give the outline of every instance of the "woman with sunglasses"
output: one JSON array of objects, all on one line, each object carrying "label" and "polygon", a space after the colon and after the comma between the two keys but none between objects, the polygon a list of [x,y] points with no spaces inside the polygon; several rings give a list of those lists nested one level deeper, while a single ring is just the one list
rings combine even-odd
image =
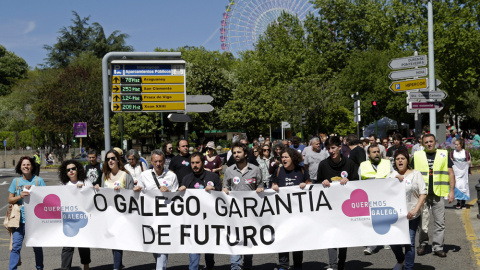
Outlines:
[{"label": "woman with sunglasses", "polygon": [[164,168],[167,169],[169,168],[169,165],[172,158],[176,156],[173,153],[173,145],[172,143],[167,141],[167,143],[166,141],[162,147],[162,150],[165,156],[165,161]]},{"label": "woman with sunglasses", "polygon": [[204,169],[207,171],[210,171],[218,174],[219,175],[222,170],[222,161],[220,157],[216,153],[215,149],[215,145],[213,141],[209,141],[206,146],[207,152],[206,152]]},{"label": "woman with sunglasses", "polygon": [[405,184],[406,199],[407,207],[407,218],[409,221],[409,230],[411,243],[406,245],[391,245],[391,249],[395,255],[397,263],[393,269],[413,269],[415,257],[415,237],[417,228],[419,224],[423,206],[427,195],[427,188],[422,175],[419,171],[412,169],[410,166],[409,154],[407,150],[400,148],[393,154],[394,166],[394,171],[387,176],[387,178],[397,178]]},{"label": "woman with sunglasses", "polygon": [[[103,172],[104,178],[102,182],[102,186],[106,188],[112,188],[116,190],[125,189],[133,189],[134,185],[134,181],[132,177],[126,170],[121,160],[118,152],[114,150],[109,150],[106,154],[104,163],[103,168]],[[123,250],[112,250],[113,255],[114,259],[114,270],[118,270],[123,268],[122,261],[123,254]],[[99,190],[99,185],[96,185],[94,189]]]},{"label": "woman with sunglasses", "polygon": [[[31,186],[47,186],[42,178],[35,175],[33,173],[38,165],[32,157],[23,156],[20,159],[16,166],[15,170],[17,174],[22,175],[13,180],[8,190],[9,194],[8,201],[9,204],[20,204],[20,226],[12,231],[11,230],[12,243],[8,270],[16,270],[18,265],[21,265],[20,254],[25,234],[25,216],[23,203],[23,199],[30,194]],[[40,247],[33,247],[35,255],[36,269],[43,269],[43,249]]]},{"label": "woman with sunglasses", "polygon": [[263,143],[265,144],[262,144],[261,148],[259,148],[261,151],[260,155],[257,158],[257,162],[259,163],[259,167],[261,171],[262,175],[262,179],[264,183],[264,188],[266,189],[270,187],[270,181],[271,175],[269,171],[270,167],[271,149],[270,145],[267,143]]},{"label": "woman with sunglasses", "polygon": [[[67,186],[72,185],[76,186],[80,188],[84,187],[89,188],[93,187],[91,181],[85,181],[86,177],[85,171],[83,167],[78,161],[72,160],[67,160],[62,163],[58,171],[60,180],[63,185]],[[71,269],[72,259],[73,259],[74,247],[63,247],[61,257],[61,269]],[[83,264],[83,269],[86,270],[90,269],[89,264],[91,261],[90,248],[82,248],[78,248],[81,264]]]},{"label": "woman with sunglasses", "polygon": [[128,163],[125,166],[125,168],[130,174],[134,180],[134,185],[137,185],[137,183],[140,178],[141,173],[146,170],[148,169],[145,164],[145,163],[141,162],[139,152],[135,149],[129,149],[126,154]]}]

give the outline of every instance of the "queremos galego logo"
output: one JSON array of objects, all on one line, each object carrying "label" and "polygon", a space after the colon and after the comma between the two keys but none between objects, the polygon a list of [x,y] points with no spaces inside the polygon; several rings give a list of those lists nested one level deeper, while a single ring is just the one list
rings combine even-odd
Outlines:
[{"label": "queremos galego logo", "polygon": [[87,214],[81,211],[78,211],[78,206],[68,206],[62,205],[60,198],[54,194],[50,194],[45,197],[42,203],[37,204],[34,209],[34,212],[37,218],[41,219],[45,222],[50,223],[63,223],[63,230],[64,234],[68,237],[72,237],[78,234],[80,229],[85,227],[88,222],[88,218]]}]

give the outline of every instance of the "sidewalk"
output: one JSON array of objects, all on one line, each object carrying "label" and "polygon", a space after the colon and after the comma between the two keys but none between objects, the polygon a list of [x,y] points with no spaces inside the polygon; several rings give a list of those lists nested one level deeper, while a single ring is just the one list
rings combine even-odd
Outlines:
[{"label": "sidewalk", "polygon": [[471,200],[467,202],[469,206],[468,209],[463,210],[462,217],[463,222],[467,238],[470,242],[472,246],[472,258],[477,264],[480,269],[480,220],[479,207],[477,197],[477,193],[475,187],[475,185],[479,183],[477,177],[473,177],[473,174],[479,175],[480,170],[472,170],[472,174],[469,180],[470,188],[470,194]]}]

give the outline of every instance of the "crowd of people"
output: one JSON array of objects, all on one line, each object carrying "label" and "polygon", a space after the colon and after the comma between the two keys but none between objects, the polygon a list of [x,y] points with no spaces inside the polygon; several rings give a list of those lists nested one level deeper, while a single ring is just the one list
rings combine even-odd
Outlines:
[{"label": "crowd of people", "polygon": [[[393,178],[405,184],[407,213],[409,222],[410,244],[385,246],[393,251],[396,262],[393,269],[413,269],[416,254],[422,256],[429,242],[428,227],[429,219],[434,218],[432,246],[433,254],[439,257],[448,256],[443,248],[445,227],[445,197],[451,202],[458,200],[457,208],[462,209],[469,198],[468,179],[471,156],[465,149],[465,139],[455,138],[453,151],[438,149],[435,136],[431,134],[423,134],[409,151],[398,133],[385,141],[372,135],[364,139],[352,134],[342,137],[320,134],[303,145],[299,137],[294,137],[290,140],[272,140],[261,136],[250,144],[246,137],[235,137],[229,151],[223,155],[218,155],[213,141],[208,142],[200,151],[190,153],[188,140],[180,140],[177,145],[178,154],[174,156],[173,143],[167,141],[162,148],[151,152],[150,167],[143,163],[137,150],[128,150],[124,156],[122,149],[115,148],[106,152],[103,163],[97,162],[98,154],[94,149],[88,152],[89,164],[85,166],[74,160],[63,161],[58,171],[61,185],[75,185],[79,188],[95,188],[131,189],[136,192],[147,190],[158,190],[162,192],[174,192],[189,189],[200,189],[220,191],[228,194],[232,191],[254,191],[260,193],[267,189],[278,191],[280,187],[298,186],[302,189],[311,183],[330,187],[335,181],[344,186],[350,181]],[[13,180],[9,189],[8,203],[22,204],[22,199],[27,196],[32,185],[45,186],[43,179],[34,173],[39,165],[34,157],[22,157],[15,170],[20,176]],[[21,264],[20,253],[25,233],[25,216],[21,206],[21,226],[13,231],[9,269],[15,269]],[[347,258],[347,248],[332,248],[328,250],[329,260],[329,269],[344,269]],[[231,255],[231,269],[252,269],[253,255]],[[70,269],[74,251],[73,247],[63,247],[61,257],[61,269]],[[167,269],[168,254],[153,254],[157,269]],[[91,261],[89,248],[78,248],[82,264],[87,270]],[[278,269],[290,269],[289,253],[278,253]],[[122,250],[113,250],[113,269],[123,268]],[[302,269],[303,251],[294,251],[293,256],[293,269]],[[189,254],[189,270],[199,270],[200,254]],[[34,247],[37,269],[43,269],[43,253],[41,247]],[[205,254],[206,269],[213,269],[215,264],[214,254]],[[364,254],[370,256],[377,247],[365,247]],[[418,231],[420,242],[415,250],[415,237]]]}]

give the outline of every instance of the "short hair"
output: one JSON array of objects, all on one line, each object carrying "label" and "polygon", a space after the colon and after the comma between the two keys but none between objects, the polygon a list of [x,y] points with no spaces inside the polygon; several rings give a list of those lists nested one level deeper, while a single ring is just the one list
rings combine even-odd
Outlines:
[{"label": "short hair", "polygon": [[31,173],[34,174],[38,165],[36,163],[34,158],[32,157],[26,156],[22,156],[24,157],[21,157],[15,168],[16,173],[20,175],[22,175],[23,174],[21,169],[21,165],[24,160],[29,160],[32,168]]},{"label": "short hair", "polygon": [[60,180],[64,185],[68,183],[71,180],[68,176],[67,170],[67,166],[71,164],[74,164],[77,170],[77,177],[79,181],[85,181],[86,177],[86,173],[81,163],[75,160],[67,160],[63,162],[62,163],[58,169],[58,173]]},{"label": "short hair", "polygon": [[140,156],[137,150],[135,149],[131,149],[129,150],[128,150],[126,154],[127,158],[128,158],[128,157],[133,155],[134,157],[137,161],[140,160]]},{"label": "short hair", "polygon": [[302,155],[296,150],[292,148],[286,148],[282,153],[283,156],[283,153],[287,153],[290,157],[291,158],[293,163],[295,166],[299,165],[302,161]]},{"label": "short hair", "polygon": [[233,146],[231,148],[233,153],[233,149],[239,147],[237,148],[242,148],[242,149],[246,156],[247,154],[248,156],[248,146],[239,142],[240,141],[237,141],[231,145]]},{"label": "short hair", "polygon": [[189,146],[189,144],[188,140],[183,139],[181,140],[180,139],[177,145],[177,148],[180,147],[180,142],[183,141],[184,141],[188,144],[186,145]]},{"label": "short hair", "polygon": [[430,133],[426,134],[425,133],[422,139],[422,145],[423,143],[425,139],[425,138],[432,137],[433,137],[434,141],[436,141],[435,135]]},{"label": "short hair", "polygon": [[317,141],[321,141],[320,140],[318,137],[314,137],[310,139],[310,144],[312,144]]},{"label": "short hair", "polygon": [[98,155],[96,150],[94,149],[92,149],[88,151],[88,155],[90,155],[94,154],[96,157]]},{"label": "short hair", "polygon": [[411,169],[410,163],[410,159],[409,155],[408,150],[400,148],[396,151],[395,152],[393,157],[394,161],[393,167],[398,173],[398,169],[397,169],[395,160],[398,155],[402,155],[406,157],[407,161],[407,168],[410,169]]},{"label": "short hair", "polygon": [[370,134],[369,137],[374,137],[375,141],[377,138],[376,134]]},{"label": "short hair", "polygon": [[300,142],[300,138],[298,136],[294,136],[292,139],[292,142],[295,143],[299,143]]},{"label": "short hair", "polygon": [[345,138],[348,145],[351,146],[357,144],[358,144],[358,137],[354,134],[350,134],[345,137]]},{"label": "short hair", "polygon": [[200,157],[202,165],[203,167],[205,160],[205,156],[200,152],[196,152],[192,153],[192,154],[190,158],[191,159],[195,157]]},{"label": "short hair", "polygon": [[163,153],[160,149],[156,149],[151,152],[151,157],[153,157],[153,155],[157,155],[162,156],[165,160],[165,156],[164,151]]},{"label": "short hair", "polygon": [[397,133],[393,135],[393,140],[397,140],[401,142],[402,142],[402,135],[398,133]]},{"label": "short hair", "polygon": [[370,154],[370,148],[375,148],[373,147],[379,148],[378,144],[371,144],[373,145],[369,145],[367,148],[367,153]]},{"label": "short hair", "polygon": [[239,140],[239,141],[243,140],[247,141],[247,145],[248,143],[248,138],[246,136],[242,136]]},{"label": "short hair", "polygon": [[341,142],[339,137],[337,136],[331,136],[326,140],[325,145],[327,148],[333,145],[340,146],[341,146]]},{"label": "short hair", "polygon": [[457,141],[458,141],[463,150],[465,147],[465,143],[464,139],[460,138],[456,140]]}]

